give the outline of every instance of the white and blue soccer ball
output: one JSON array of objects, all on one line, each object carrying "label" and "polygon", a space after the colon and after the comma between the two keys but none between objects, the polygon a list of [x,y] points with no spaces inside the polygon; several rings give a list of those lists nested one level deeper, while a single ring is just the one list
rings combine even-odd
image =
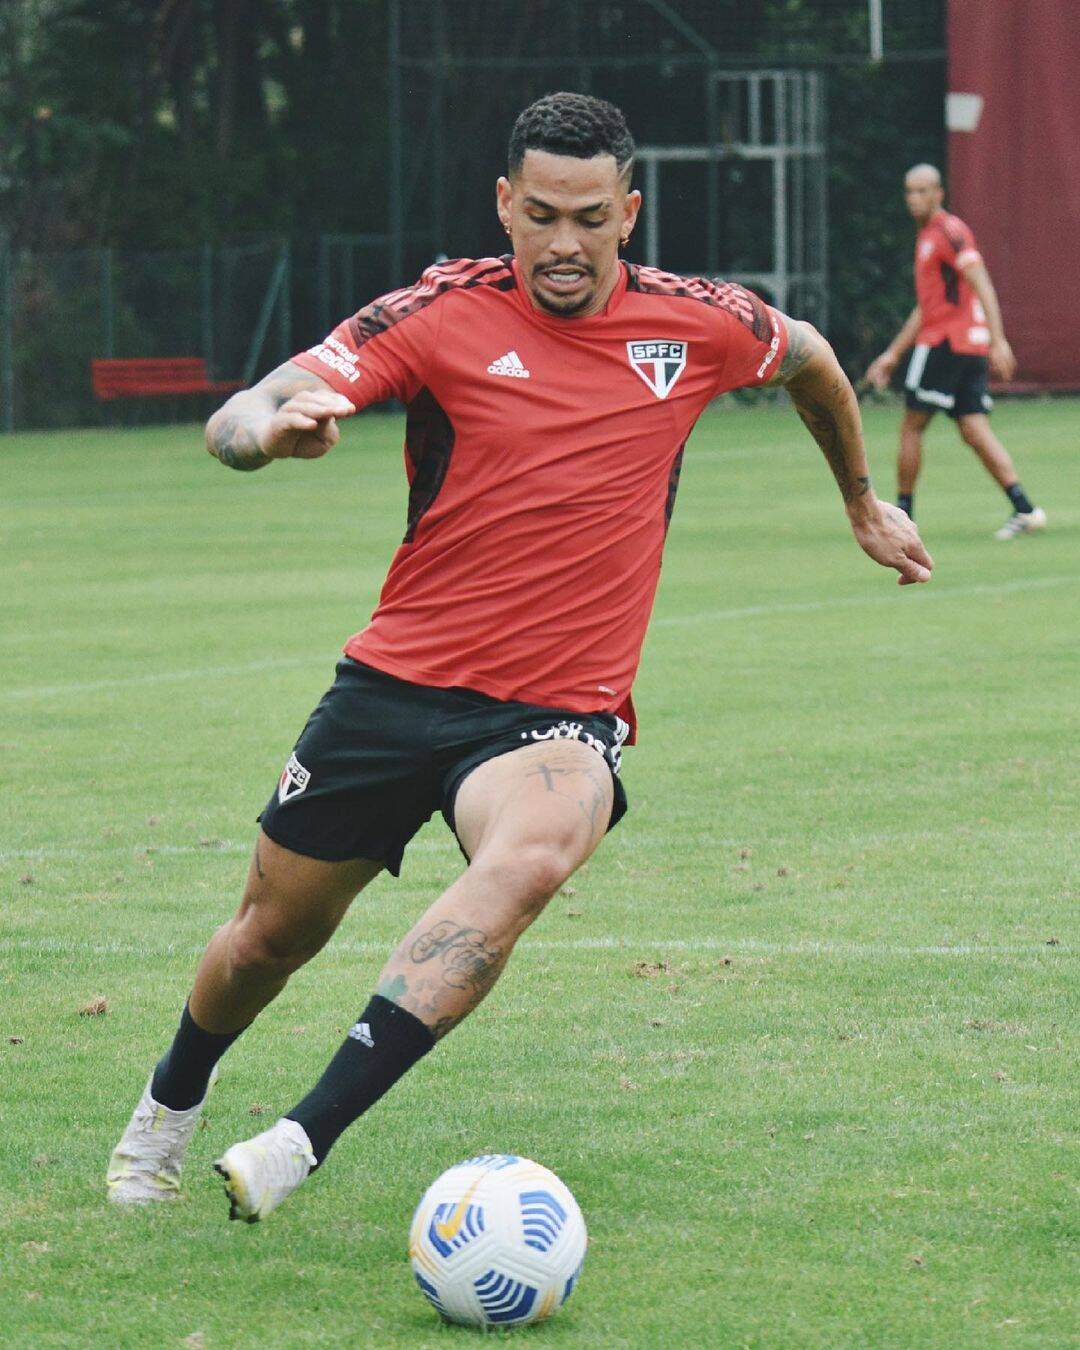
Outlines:
[{"label": "white and blue soccer ball", "polygon": [[580,1275],[588,1240],[582,1214],[570,1190],[552,1171],[526,1158],[504,1154],[485,1154],[467,1160],[443,1172],[425,1192],[413,1216],[408,1253],[418,1285],[440,1314],[449,1321],[478,1326],[518,1326],[548,1318],[567,1300]]}]

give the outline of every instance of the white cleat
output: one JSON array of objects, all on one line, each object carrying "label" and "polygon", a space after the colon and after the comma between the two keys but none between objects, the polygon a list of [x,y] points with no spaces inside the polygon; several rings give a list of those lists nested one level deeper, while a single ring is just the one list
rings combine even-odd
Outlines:
[{"label": "white cleat", "polygon": [[225,1191],[231,1203],[230,1218],[254,1223],[268,1216],[304,1181],[316,1163],[309,1138],[300,1123],[282,1117],[269,1129],[249,1140],[232,1146],[213,1166],[225,1180]]},{"label": "white cleat", "polygon": [[[109,1162],[106,1179],[108,1199],[117,1204],[142,1204],[176,1199],[179,1195],[182,1164],[207,1098],[188,1110],[175,1111],[156,1102],[150,1092],[152,1079],[148,1082],[126,1129]],[[209,1082],[211,1088],[218,1075],[216,1065]]]},{"label": "white cleat", "polygon": [[1016,512],[994,534],[995,539],[1001,541],[1007,541],[1026,533],[1038,532],[1046,527],[1047,519],[1045,511],[1041,507],[1036,507],[1029,513]]}]

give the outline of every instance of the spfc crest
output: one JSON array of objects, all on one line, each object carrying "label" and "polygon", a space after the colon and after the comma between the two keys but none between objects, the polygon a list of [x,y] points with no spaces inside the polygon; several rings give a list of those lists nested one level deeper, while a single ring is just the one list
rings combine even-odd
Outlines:
[{"label": "spfc crest", "polygon": [[654,340],[627,341],[628,358],[633,368],[660,400],[666,398],[686,366],[688,343],[684,341]]},{"label": "spfc crest", "polygon": [[283,771],[279,781],[278,794],[279,803],[283,804],[287,801],[303,792],[307,787],[311,777],[310,771],[303,766],[294,753],[290,757]]}]

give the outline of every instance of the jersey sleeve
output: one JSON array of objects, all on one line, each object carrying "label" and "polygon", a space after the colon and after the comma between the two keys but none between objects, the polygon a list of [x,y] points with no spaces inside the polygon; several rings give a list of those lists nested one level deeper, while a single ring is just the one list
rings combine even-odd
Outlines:
[{"label": "jersey sleeve", "polygon": [[319,376],[336,391],[348,398],[357,409],[394,397],[408,404],[428,379],[441,309],[431,303],[437,293],[426,272],[416,285],[384,295],[338,325],[324,340],[293,358],[293,362]]},{"label": "jersey sleeve", "polygon": [[775,376],[786,352],[788,343],[787,329],[780,312],[767,305],[755,293],[728,282],[717,289],[724,294],[714,311],[717,322],[717,378],[714,396],[736,389],[764,384]]},{"label": "jersey sleeve", "polygon": [[974,263],[981,262],[982,258],[977,246],[973,232],[965,222],[953,216],[943,228],[947,256],[946,261],[953,267],[960,270]]}]

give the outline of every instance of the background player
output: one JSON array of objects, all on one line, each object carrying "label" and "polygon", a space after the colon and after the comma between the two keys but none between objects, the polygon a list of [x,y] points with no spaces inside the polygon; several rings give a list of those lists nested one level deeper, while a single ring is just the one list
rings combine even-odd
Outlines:
[{"label": "background player", "polygon": [[915,252],[916,306],[896,337],[867,370],[866,379],[881,390],[887,386],[901,356],[914,345],[905,383],[907,407],[902,421],[898,465],[898,505],[913,518],[915,486],[921,465],[923,431],[938,410],[954,419],[963,440],[972,448],[1011,502],[1014,513],[994,536],[1003,541],[1045,527],[1045,511],[1034,506],[1020,485],[1011,457],[988,423],[987,365],[1000,380],[1012,379],[1017,362],[1005,335],[997,296],[970,229],[963,221],[943,209],[944,191],[939,171],[930,164],[919,164],[905,175],[904,192],[909,212],[919,226]]},{"label": "background player", "polygon": [[871,492],[856,397],[827,343],[808,325],[783,317],[743,289],[621,264],[617,251],[635,226],[641,195],[630,189],[634,141],[614,106],[577,94],[555,94],[524,110],[511,135],[508,178],[498,180],[497,209],[515,256],[448,263],[362,310],[309,351],[230,400],[207,424],[208,448],[227,466],[252,471],[280,458],[322,456],[338,441],[337,419],[392,394],[408,405],[409,523],[369,627],[349,641],[335,683],[307,724],[265,810],[240,910],[209,942],[172,1047],[156,1068],[108,1168],[111,1198],[131,1203],[173,1196],[216,1060],[331,935],[354,897],[383,867],[396,874],[408,839],[440,807],[469,863],[391,954],[373,995],[315,1088],[269,1130],[228,1150],[220,1161],[235,1217],[264,1218],[323,1160],[341,1132],[482,1000],[501,973],[515,942],[626,809],[618,774],[621,745],[634,720],[630,693],[652,604],[685,441],[702,409],[727,388],[781,381],[834,472],[856,540],[875,561],[899,571],[901,584],[929,581],[932,564],[910,520]]}]

